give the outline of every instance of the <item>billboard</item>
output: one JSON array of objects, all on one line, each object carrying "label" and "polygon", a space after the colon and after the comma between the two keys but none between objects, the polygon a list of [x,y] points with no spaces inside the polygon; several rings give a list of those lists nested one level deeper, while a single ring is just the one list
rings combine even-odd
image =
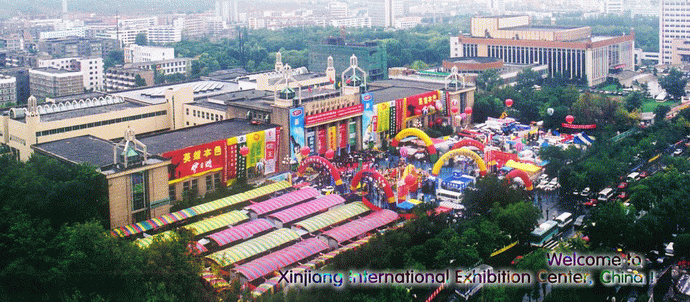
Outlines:
[{"label": "billboard", "polygon": [[377,109],[377,111],[376,109],[378,115],[376,132],[379,133],[390,130],[390,105],[388,102],[384,102],[376,105]]},{"label": "billboard", "polygon": [[333,125],[335,126],[330,126],[328,129],[328,147],[330,150],[337,151],[337,126]]},{"label": "billboard", "polygon": [[361,95],[362,99],[363,110],[362,117],[362,138],[363,149],[368,149],[369,142],[373,142],[375,138],[375,121],[373,117],[374,113],[373,102],[374,104],[373,95],[370,93],[365,93]]},{"label": "billboard", "polygon": [[348,130],[347,121],[339,123],[338,128],[339,126],[339,148],[346,148],[348,143]]},{"label": "billboard", "polygon": [[302,157],[300,153],[300,149],[305,145],[305,131],[304,127],[305,123],[304,119],[305,117],[304,109],[305,108],[301,107],[290,109],[289,113],[290,125],[289,129],[290,141],[290,154],[291,158],[300,163]]},{"label": "billboard", "polygon": [[307,130],[306,137],[306,142],[311,151],[311,154],[316,154],[317,150],[316,143],[316,132],[314,128],[311,128]]},{"label": "billboard", "polygon": [[311,115],[305,117],[305,126],[327,122],[332,120],[339,119],[352,115],[355,115],[361,113],[363,109],[363,105],[361,104],[351,106],[347,107]]},{"label": "billboard", "polygon": [[318,154],[322,155],[327,151],[328,147],[327,137],[326,128],[320,126],[317,132],[318,142]]},{"label": "billboard", "polygon": [[180,181],[189,177],[197,176],[210,171],[218,171],[225,168],[225,154],[226,150],[225,145],[225,139],[217,141],[163,153],[162,156],[171,159],[171,164],[169,167],[169,180],[173,180]]},{"label": "billboard", "polygon": [[275,128],[271,128],[264,131],[265,143],[265,149],[263,161],[262,161],[264,165],[263,169],[265,175],[270,174],[276,172],[276,164],[278,153],[278,144],[280,133],[280,131]]},{"label": "billboard", "polygon": [[[406,117],[409,117],[422,115],[433,114],[438,111],[437,107],[437,103],[440,103],[442,100],[440,91],[432,91],[426,93],[420,94],[406,98]],[[438,108],[439,107],[444,108],[443,104],[439,104]]]}]

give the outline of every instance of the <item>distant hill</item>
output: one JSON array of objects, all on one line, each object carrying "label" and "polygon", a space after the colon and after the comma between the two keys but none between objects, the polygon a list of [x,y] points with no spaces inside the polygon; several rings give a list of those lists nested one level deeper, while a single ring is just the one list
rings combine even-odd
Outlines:
[{"label": "distant hill", "polygon": [[[117,12],[124,13],[148,13],[171,12],[197,12],[212,9],[214,5],[214,1],[194,0],[103,0],[99,1],[87,0],[68,0],[68,10],[71,11],[110,14]],[[61,0],[26,0],[20,1],[0,0],[0,14],[7,16],[16,16],[18,11],[24,14],[31,14],[39,13],[49,14],[61,11]]]}]

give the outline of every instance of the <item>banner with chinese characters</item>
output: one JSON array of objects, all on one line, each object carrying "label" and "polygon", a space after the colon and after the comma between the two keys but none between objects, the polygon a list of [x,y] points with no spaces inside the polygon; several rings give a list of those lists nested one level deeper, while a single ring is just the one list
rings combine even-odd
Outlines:
[{"label": "banner with chinese characters", "polygon": [[345,121],[340,123],[339,122],[338,128],[339,126],[339,148],[345,148],[347,147],[348,139],[347,122]]},{"label": "banner with chinese characters", "polygon": [[403,99],[399,99],[394,102],[396,102],[395,106],[396,110],[396,123],[395,121],[396,127],[392,129],[394,133],[391,133],[391,137],[398,133],[400,131],[405,127],[404,123],[405,119],[409,116],[406,115],[408,111],[406,108],[406,101],[403,97]]},{"label": "banner with chinese characters", "polygon": [[370,93],[365,93],[361,95],[363,108],[362,119],[362,138],[363,149],[367,149],[370,141],[373,141],[375,132],[375,127],[374,123],[375,121],[373,118],[374,112],[373,103],[374,105],[373,95]]},{"label": "banner with chinese characters", "polygon": [[[426,93],[420,94],[406,98],[407,117],[417,116],[422,115],[433,114],[438,111],[437,107],[442,108],[444,107],[440,104],[441,100],[441,91],[432,91]],[[437,106],[437,102],[439,105]]]},{"label": "banner with chinese characters", "polygon": [[317,134],[318,138],[318,147],[319,151],[318,152],[319,154],[323,154],[327,151],[328,147],[327,136],[326,129],[323,127],[319,127]]},{"label": "banner with chinese characters", "polygon": [[264,175],[270,174],[276,172],[276,159],[278,155],[278,149],[277,151],[278,141],[278,136],[281,131],[276,131],[276,128],[272,128],[264,131],[265,135],[265,144],[264,171]]},{"label": "banner with chinese characters", "polygon": [[315,154],[317,153],[316,138],[316,133],[315,128],[311,128],[307,130],[306,137],[306,141],[307,145],[310,149],[311,154]]},{"label": "banner with chinese characters", "polygon": [[390,127],[390,106],[388,102],[384,102],[376,105],[378,114],[377,127],[376,132],[378,133],[386,131],[388,131]]},{"label": "banner with chinese characters", "polygon": [[389,119],[390,121],[389,136],[392,137],[397,133],[397,117],[398,113],[397,112],[396,101],[391,101],[389,102],[390,108],[390,114]]},{"label": "banner with chinese characters", "polygon": [[169,170],[169,181],[175,180],[178,181],[189,177],[201,175],[212,170],[217,171],[222,170],[225,166],[225,140],[221,140],[213,142],[185,148],[168,152],[162,154],[162,156],[171,159],[171,167]]},{"label": "banner with chinese characters", "polygon": [[577,125],[575,124],[562,123],[562,127],[572,129],[594,129],[596,128],[596,124]]},{"label": "banner with chinese characters", "polygon": [[255,167],[257,163],[260,159],[264,158],[265,136],[264,131],[258,131],[246,135],[247,139],[247,144],[249,151],[247,157],[247,161],[246,168]]},{"label": "banner with chinese characters", "polygon": [[330,126],[328,130],[328,145],[330,150],[337,151],[337,128],[334,124],[334,126]]},{"label": "banner with chinese characters", "polygon": [[237,175],[237,158],[239,151],[237,147],[238,140],[235,136],[226,140],[226,146],[227,144],[226,153],[226,161],[227,159],[226,168],[226,177],[227,185],[231,185],[235,182]]},{"label": "banner with chinese characters", "polygon": [[349,144],[352,148],[353,147],[357,144],[357,142],[356,123],[353,119],[349,123]]},{"label": "banner with chinese characters", "polygon": [[238,151],[236,154],[237,162],[237,166],[236,164],[237,171],[236,173],[237,179],[246,179],[247,177],[246,168],[246,164],[247,158],[240,153],[241,148],[247,146],[247,140],[246,136],[242,135],[243,136],[238,136],[236,137],[237,141],[237,143],[236,147]]},{"label": "banner with chinese characters", "polygon": [[302,156],[300,150],[305,144],[305,128],[304,120],[305,116],[303,107],[297,107],[299,108],[290,109],[289,114],[290,123],[289,127],[290,143],[290,154],[291,158],[300,163]]}]

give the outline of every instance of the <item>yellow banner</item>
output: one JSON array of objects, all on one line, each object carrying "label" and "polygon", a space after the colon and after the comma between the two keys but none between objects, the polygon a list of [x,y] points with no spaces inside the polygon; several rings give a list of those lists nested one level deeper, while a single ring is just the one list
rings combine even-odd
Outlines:
[{"label": "yellow banner", "polygon": [[517,245],[518,241],[515,241],[509,245],[497,251],[492,253],[490,256],[491,257],[493,257],[504,252],[513,247],[516,245]]},{"label": "yellow banner", "polygon": [[376,105],[378,114],[377,128],[376,132],[381,132],[388,131],[390,126],[390,108],[389,103],[385,102]]},{"label": "yellow banner", "polygon": [[264,131],[259,131],[257,132],[251,133],[247,135],[247,146],[249,149],[249,154],[247,155],[247,159],[246,168],[254,167],[260,159],[264,158],[265,150],[265,135]]},{"label": "yellow banner", "polygon": [[335,126],[330,126],[328,130],[328,145],[330,150],[336,151],[337,149],[337,127]]}]

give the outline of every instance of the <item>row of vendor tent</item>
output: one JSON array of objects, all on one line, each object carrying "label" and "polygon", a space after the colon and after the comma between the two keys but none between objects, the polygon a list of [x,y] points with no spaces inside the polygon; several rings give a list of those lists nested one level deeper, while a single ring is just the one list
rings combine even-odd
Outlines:
[{"label": "row of vendor tent", "polygon": [[287,224],[289,224],[293,222],[318,213],[328,209],[345,203],[345,199],[339,195],[331,194],[313,200],[308,202],[291,207],[273,214],[267,215],[275,225],[280,228]]},{"label": "row of vendor tent", "polygon": [[252,219],[256,219],[260,216],[274,212],[300,203],[319,196],[320,194],[317,189],[310,187],[306,187],[259,203],[252,204],[245,207]]},{"label": "row of vendor tent", "polygon": [[312,217],[305,219],[294,224],[295,227],[305,230],[309,233],[313,233],[331,226],[353,218],[368,212],[370,209],[361,202],[354,202],[352,203],[336,207],[328,211]]},{"label": "row of vendor tent", "polygon": [[119,237],[127,237],[158,229],[178,223],[181,223],[191,218],[222,210],[234,205],[242,204],[251,200],[265,197],[270,194],[285,190],[292,186],[288,181],[281,181],[250,190],[246,192],[237,194],[199,205],[168,214],[166,214],[140,222],[116,228],[110,231],[112,236]]}]

